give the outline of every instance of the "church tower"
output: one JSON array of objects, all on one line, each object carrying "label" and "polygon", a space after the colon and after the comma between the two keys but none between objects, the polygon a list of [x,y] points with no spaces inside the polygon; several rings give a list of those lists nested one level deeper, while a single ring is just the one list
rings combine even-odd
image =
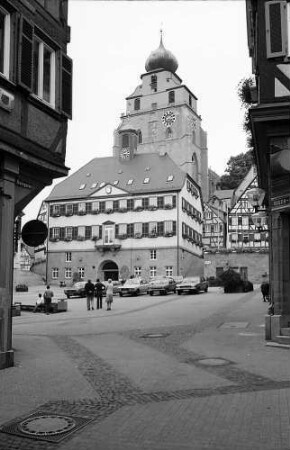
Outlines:
[{"label": "church tower", "polygon": [[[146,153],[167,153],[179,167],[191,176],[201,187],[204,202],[208,200],[208,161],[207,138],[206,132],[201,128],[201,118],[197,111],[197,98],[186,85],[182,84],[182,80],[177,74],[178,62],[174,55],[164,47],[161,33],[160,46],[148,56],[145,66],[146,72],[141,75],[141,83],[130,96],[126,97],[126,114],[121,115],[121,123],[114,134],[114,156],[123,158],[127,155]],[[131,145],[128,152],[128,142],[134,142],[134,146]]]}]

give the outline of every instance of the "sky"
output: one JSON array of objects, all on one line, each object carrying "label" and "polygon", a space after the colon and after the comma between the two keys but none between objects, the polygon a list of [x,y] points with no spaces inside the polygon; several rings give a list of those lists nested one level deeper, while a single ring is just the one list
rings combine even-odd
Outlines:
[{"label": "sky", "polygon": [[[159,46],[161,27],[163,31],[163,45],[174,54],[179,64],[177,74],[198,99],[197,110],[202,119],[202,126],[208,135],[208,151],[209,167],[220,175],[224,174],[229,157],[246,152],[246,135],[242,128],[244,112],[237,95],[237,86],[241,79],[251,76],[251,60],[248,53],[245,0],[161,1],[121,1],[69,0],[69,16],[68,21],[71,28],[71,41],[68,47],[68,54],[73,60],[73,118],[68,127],[66,164],[70,169],[70,175],[95,157],[112,156],[113,132],[119,125],[121,113],[125,112],[126,104],[125,98],[130,95],[141,82],[140,77],[145,71],[145,62],[150,53]],[[46,188],[25,208],[23,222],[36,218],[42,201],[47,197],[53,186],[62,180],[54,180],[53,185]]]}]

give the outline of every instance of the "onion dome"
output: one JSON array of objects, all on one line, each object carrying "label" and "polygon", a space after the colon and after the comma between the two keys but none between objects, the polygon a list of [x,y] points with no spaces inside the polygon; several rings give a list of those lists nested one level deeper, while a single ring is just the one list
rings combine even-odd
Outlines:
[{"label": "onion dome", "polygon": [[145,68],[147,72],[158,69],[164,69],[169,71],[175,73],[178,67],[178,62],[174,55],[168,50],[164,47],[162,39],[162,33],[161,35],[160,44],[157,50],[152,51],[147,60],[145,64]]}]

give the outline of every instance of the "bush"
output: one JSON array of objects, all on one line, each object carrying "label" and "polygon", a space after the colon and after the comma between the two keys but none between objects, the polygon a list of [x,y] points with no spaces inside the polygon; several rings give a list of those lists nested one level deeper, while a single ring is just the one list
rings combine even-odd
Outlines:
[{"label": "bush", "polygon": [[253,283],[249,281],[243,281],[243,291],[245,292],[249,292],[254,290],[253,285]]},{"label": "bush", "polygon": [[229,269],[225,271],[219,276],[222,281],[224,288],[224,292],[226,293],[241,292],[243,289],[243,281],[240,276],[240,274],[236,272],[232,269]]}]

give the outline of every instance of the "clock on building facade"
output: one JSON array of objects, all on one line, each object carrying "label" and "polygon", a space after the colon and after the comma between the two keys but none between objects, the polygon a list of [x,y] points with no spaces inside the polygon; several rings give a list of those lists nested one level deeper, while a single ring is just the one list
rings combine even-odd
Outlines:
[{"label": "clock on building facade", "polygon": [[131,150],[128,148],[123,148],[122,150],[121,148],[120,154],[120,158],[124,160],[129,159],[130,159],[131,155]]},{"label": "clock on building facade", "polygon": [[163,114],[162,119],[162,121],[165,127],[171,127],[175,121],[176,119],[176,117],[173,111],[167,111]]}]

